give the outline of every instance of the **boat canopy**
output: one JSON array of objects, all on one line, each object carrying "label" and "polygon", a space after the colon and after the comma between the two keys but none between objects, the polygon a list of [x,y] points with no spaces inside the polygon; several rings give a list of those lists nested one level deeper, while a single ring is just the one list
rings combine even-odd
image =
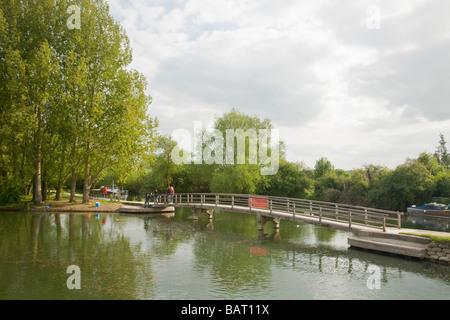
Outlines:
[{"label": "boat canopy", "polygon": [[433,202],[435,203],[431,203],[425,204],[425,208],[428,210],[446,210],[450,207],[444,204],[441,204],[437,203]]}]

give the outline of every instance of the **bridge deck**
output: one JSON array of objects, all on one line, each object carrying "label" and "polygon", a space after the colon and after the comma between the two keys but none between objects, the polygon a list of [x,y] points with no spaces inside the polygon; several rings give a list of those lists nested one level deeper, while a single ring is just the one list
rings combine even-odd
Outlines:
[{"label": "bridge deck", "polygon": [[[270,217],[279,219],[299,222],[327,227],[345,231],[349,231],[349,222],[345,221],[333,220],[326,218],[319,219],[318,215],[311,215],[308,213],[297,212],[295,214],[274,210],[271,211],[267,209],[251,208],[245,206],[241,206],[233,205],[235,206],[221,204],[217,205],[213,204],[191,203],[187,204],[179,204],[175,203],[171,206],[178,207],[197,208],[207,210],[219,210],[232,212],[236,212],[255,215],[259,214]],[[351,231],[373,231],[375,227],[352,223],[350,227]],[[378,230],[382,231],[380,226]]]}]

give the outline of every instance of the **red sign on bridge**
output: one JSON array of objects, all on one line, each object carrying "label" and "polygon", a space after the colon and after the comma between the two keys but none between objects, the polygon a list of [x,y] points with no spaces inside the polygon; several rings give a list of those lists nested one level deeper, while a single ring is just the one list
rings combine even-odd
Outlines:
[{"label": "red sign on bridge", "polygon": [[265,198],[256,198],[252,197],[248,199],[249,203],[249,207],[263,209],[268,209],[268,200]]}]

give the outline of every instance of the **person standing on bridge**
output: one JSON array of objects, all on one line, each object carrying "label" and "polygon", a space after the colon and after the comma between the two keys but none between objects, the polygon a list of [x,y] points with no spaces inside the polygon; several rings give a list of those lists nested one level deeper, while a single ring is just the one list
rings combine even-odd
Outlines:
[{"label": "person standing on bridge", "polygon": [[172,204],[173,202],[175,192],[173,186],[171,186],[170,189],[170,197]]},{"label": "person standing on bridge", "polygon": [[159,194],[157,189],[155,189],[154,194],[154,203],[157,204],[158,204],[159,200]]},{"label": "person standing on bridge", "polygon": [[150,197],[149,193],[146,193],[145,197],[145,201],[144,208],[145,208],[149,207]]}]

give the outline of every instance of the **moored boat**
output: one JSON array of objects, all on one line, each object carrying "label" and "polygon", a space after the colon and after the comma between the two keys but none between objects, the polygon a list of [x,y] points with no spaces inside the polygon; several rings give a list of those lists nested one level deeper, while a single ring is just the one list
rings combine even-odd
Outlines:
[{"label": "moored boat", "polygon": [[434,202],[432,203],[428,203],[421,206],[416,206],[414,205],[406,209],[409,214],[420,214],[427,215],[442,216],[446,216],[450,217],[450,206]]}]

